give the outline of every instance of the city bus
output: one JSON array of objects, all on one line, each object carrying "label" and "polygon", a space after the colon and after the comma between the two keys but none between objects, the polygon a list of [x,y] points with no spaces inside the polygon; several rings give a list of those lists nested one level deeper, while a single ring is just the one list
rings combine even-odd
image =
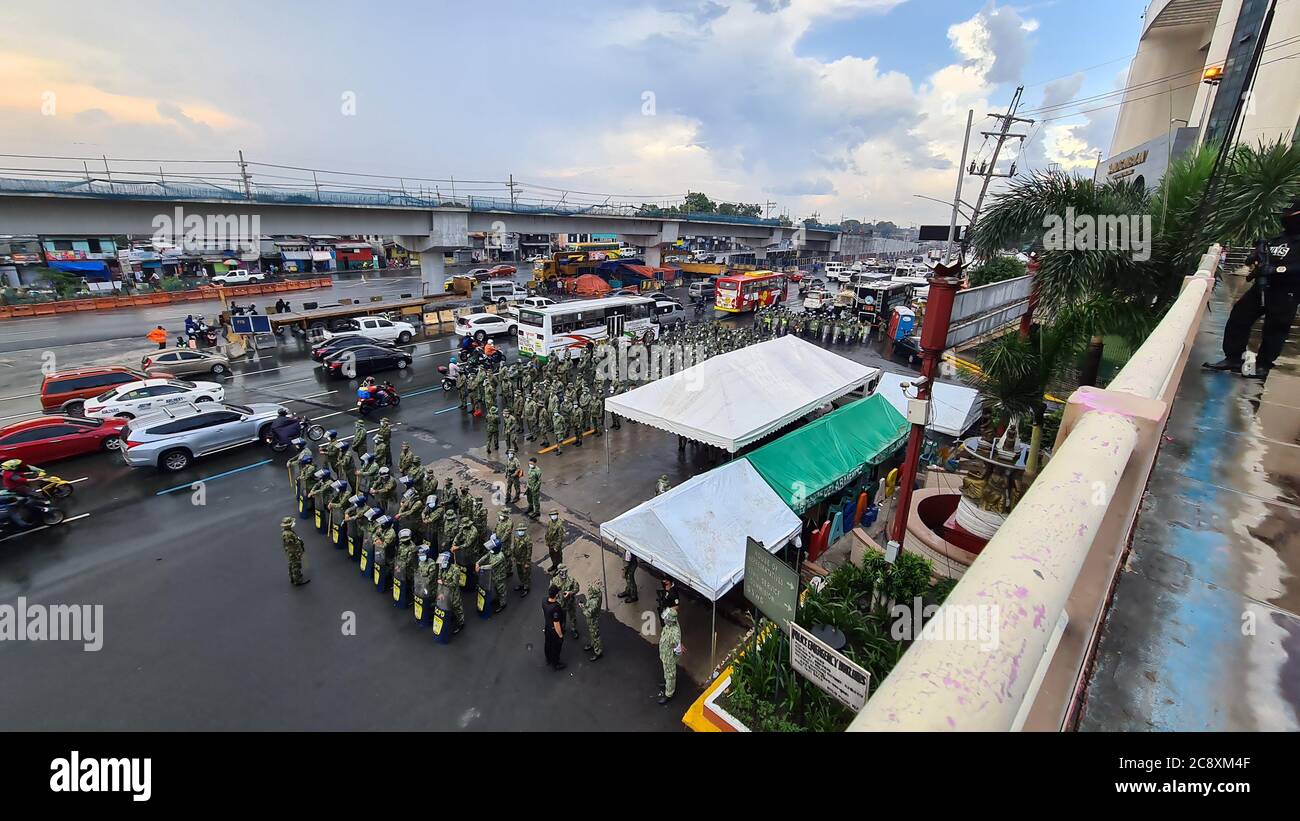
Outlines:
[{"label": "city bus", "polygon": [[545,361],[551,356],[577,355],[586,345],[603,339],[623,336],[647,342],[657,338],[658,325],[653,322],[655,301],[649,297],[631,296],[614,296],[594,299],[570,301],[538,308],[520,308],[518,344],[520,355]]},{"label": "city bus", "polygon": [[731,313],[739,313],[753,311],[759,308],[779,304],[784,300],[787,282],[785,274],[768,270],[757,270],[720,277],[716,281],[715,309]]}]

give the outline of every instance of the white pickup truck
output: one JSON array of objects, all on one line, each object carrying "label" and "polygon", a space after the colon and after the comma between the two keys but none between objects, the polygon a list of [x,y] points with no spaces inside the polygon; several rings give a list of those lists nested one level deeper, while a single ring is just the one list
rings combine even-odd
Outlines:
[{"label": "white pickup truck", "polygon": [[327,340],[336,336],[363,336],[377,341],[390,342],[395,341],[400,344],[407,344],[415,336],[416,329],[408,323],[390,320],[379,317],[362,316],[348,320],[345,327],[335,332],[323,332],[323,338]]},{"label": "white pickup truck", "polygon": [[552,305],[557,304],[555,300],[546,297],[536,296],[531,296],[510,305],[505,308],[504,313],[517,321],[519,317],[520,308],[540,308]]},{"label": "white pickup truck", "polygon": [[213,275],[210,280],[213,285],[239,285],[265,281],[265,274],[258,272],[253,272],[243,269],[235,269]]}]

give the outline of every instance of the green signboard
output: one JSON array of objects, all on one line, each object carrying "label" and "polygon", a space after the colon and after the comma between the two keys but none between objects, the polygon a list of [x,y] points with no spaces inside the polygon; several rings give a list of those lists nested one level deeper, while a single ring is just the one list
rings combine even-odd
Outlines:
[{"label": "green signboard", "polygon": [[744,596],[768,618],[779,625],[785,632],[789,633],[789,626],[795,619],[798,598],[799,574],[778,558],[769,553],[762,543],[747,536],[744,585]]}]

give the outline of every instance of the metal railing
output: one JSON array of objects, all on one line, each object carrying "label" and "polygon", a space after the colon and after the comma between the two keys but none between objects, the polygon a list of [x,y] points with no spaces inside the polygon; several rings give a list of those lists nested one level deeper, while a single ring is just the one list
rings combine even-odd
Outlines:
[{"label": "metal railing", "polygon": [[[851,724],[850,730],[923,730],[1000,731],[1021,729],[1040,697],[1051,720],[1042,723],[1060,730],[1059,717],[1069,713],[1098,623],[1084,616],[1071,626],[1071,654],[1056,659],[1068,667],[1040,690],[1063,642],[1065,613],[1082,568],[1093,551],[1108,551],[1116,563],[1131,530],[1160,442],[1160,435],[1212,288],[1220,250],[1216,245],[1202,258],[1196,276],[1188,277],[1176,302],[1106,390],[1081,389],[1071,397],[1053,457],[932,618],[941,625],[987,622],[986,634],[915,641]],[[1103,600],[1093,598],[1082,611],[1100,614]],[[1115,567],[1107,565],[1112,581]]]}]

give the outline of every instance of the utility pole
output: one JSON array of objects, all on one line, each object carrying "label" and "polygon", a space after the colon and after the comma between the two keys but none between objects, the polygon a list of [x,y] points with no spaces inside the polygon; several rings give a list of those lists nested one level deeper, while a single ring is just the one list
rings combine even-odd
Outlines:
[{"label": "utility pole", "polygon": [[945,250],[945,255],[948,259],[952,259],[952,249],[957,237],[957,227],[958,215],[964,179],[966,172],[966,164],[971,130],[973,123],[973,109],[969,109],[963,145],[961,161],[959,165],[955,193],[950,222],[950,228],[948,240]]},{"label": "utility pole", "polygon": [[969,170],[970,175],[984,177],[980,193],[974,206],[968,231],[973,229],[978,217],[991,180],[996,177],[1012,178],[1016,172],[1016,163],[1012,163],[1007,173],[997,173],[996,168],[1002,146],[1007,139],[1018,138],[1023,142],[1027,134],[1011,133],[1010,130],[1014,123],[1033,124],[1035,120],[1015,117],[1024,90],[1022,86],[1017,88],[1006,114],[991,114],[987,115],[999,121],[1000,129],[994,132],[980,132],[986,137],[995,137],[996,141],[991,159],[987,164],[981,164],[977,171],[973,161]]},{"label": "utility pole", "polygon": [[238,150],[240,171],[246,199],[252,199],[250,179],[247,170],[247,166],[243,155],[242,150]]},{"label": "utility pole", "polygon": [[771,210],[772,206],[776,205],[777,203],[773,201],[765,201],[764,205],[765,209],[765,218],[770,218]]},{"label": "utility pole", "polygon": [[512,174],[510,174],[509,179],[508,186],[510,194],[511,206],[515,208],[516,202],[516,190]]}]

